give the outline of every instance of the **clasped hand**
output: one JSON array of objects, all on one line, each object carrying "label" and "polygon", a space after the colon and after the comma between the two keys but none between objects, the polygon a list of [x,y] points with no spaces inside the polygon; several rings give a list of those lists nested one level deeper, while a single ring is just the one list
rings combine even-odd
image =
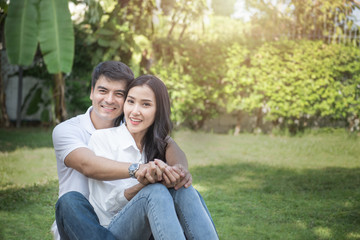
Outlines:
[{"label": "clasped hand", "polygon": [[135,176],[139,182],[145,185],[152,183],[159,182],[163,184],[168,188],[174,188],[176,190],[184,186],[185,188],[189,187],[192,183],[192,177],[190,173],[186,168],[179,164],[172,166],[167,165],[166,163],[156,158],[155,160],[145,164],[141,164],[139,169],[136,173]]}]

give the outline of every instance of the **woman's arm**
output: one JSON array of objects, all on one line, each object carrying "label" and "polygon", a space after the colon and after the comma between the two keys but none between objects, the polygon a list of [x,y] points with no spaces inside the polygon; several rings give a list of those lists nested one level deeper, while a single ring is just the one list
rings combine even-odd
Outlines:
[{"label": "woman's arm", "polygon": [[137,184],[125,190],[124,193],[125,198],[129,201],[143,188],[147,185],[145,185],[140,183],[138,184]]},{"label": "woman's arm", "polygon": [[166,158],[167,164],[172,168],[164,168],[159,166],[164,174],[163,175],[163,179],[164,179],[163,183],[169,188],[173,187],[177,190],[183,186],[186,188],[192,185],[192,177],[188,169],[188,162],[185,154],[176,143],[173,139],[169,137],[168,140],[168,144],[166,150]]},{"label": "woman's arm", "polygon": [[177,164],[181,164],[185,169],[188,169],[188,162],[185,154],[171,137],[169,137],[168,140],[168,144],[167,146],[165,155],[167,164],[171,166],[173,166]]}]

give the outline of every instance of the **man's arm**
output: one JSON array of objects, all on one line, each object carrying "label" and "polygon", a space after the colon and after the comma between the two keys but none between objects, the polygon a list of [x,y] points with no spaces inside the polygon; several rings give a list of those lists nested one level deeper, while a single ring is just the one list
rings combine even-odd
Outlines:
[{"label": "man's arm", "polygon": [[[95,155],[93,151],[85,147],[81,147],[74,150],[67,155],[64,161],[66,166],[74,169],[81,173],[87,177],[99,180],[112,180],[128,178],[130,177],[129,174],[128,169],[131,163],[119,162]],[[148,164],[142,164],[140,169],[144,175],[143,179],[153,184],[156,180],[152,177],[156,174],[151,174],[151,172],[155,171],[153,166],[151,166]]]},{"label": "man's arm", "polygon": [[93,151],[85,147],[81,147],[74,150],[67,155],[64,161],[66,166],[74,169],[81,173],[87,177],[92,178],[99,180],[113,180],[125,178],[129,178],[128,168],[132,163],[127,163],[114,161],[103,157],[96,156]]}]

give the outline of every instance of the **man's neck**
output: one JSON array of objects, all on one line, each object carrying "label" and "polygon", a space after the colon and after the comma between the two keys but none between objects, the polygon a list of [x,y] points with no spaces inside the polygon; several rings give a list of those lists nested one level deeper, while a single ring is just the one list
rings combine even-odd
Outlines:
[{"label": "man's neck", "polygon": [[116,120],[111,121],[107,121],[102,119],[97,118],[95,114],[91,112],[90,113],[90,118],[93,125],[95,129],[104,129],[114,127],[115,121]]}]

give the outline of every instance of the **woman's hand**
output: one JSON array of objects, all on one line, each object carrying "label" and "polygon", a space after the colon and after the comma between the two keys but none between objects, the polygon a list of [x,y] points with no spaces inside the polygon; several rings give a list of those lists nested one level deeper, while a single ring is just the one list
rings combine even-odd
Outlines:
[{"label": "woman's hand", "polygon": [[175,188],[175,191],[183,186],[186,188],[190,186],[192,183],[192,177],[189,171],[181,165],[179,164],[173,165],[175,166],[170,166],[158,159],[153,160],[155,163],[161,170],[163,178],[162,183],[168,188]]},{"label": "woman's hand", "polygon": [[153,183],[161,181],[163,176],[161,169],[153,162],[148,162],[150,163],[142,164],[141,164],[139,169],[135,174],[135,176],[140,183],[144,185],[148,185],[149,183]]}]

